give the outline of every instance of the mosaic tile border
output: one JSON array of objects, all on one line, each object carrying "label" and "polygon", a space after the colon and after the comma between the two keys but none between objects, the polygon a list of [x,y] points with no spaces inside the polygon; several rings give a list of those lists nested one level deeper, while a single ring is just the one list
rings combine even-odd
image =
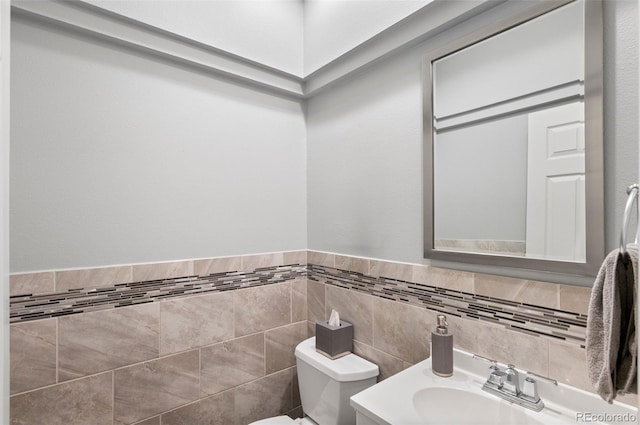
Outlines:
[{"label": "mosaic tile border", "polygon": [[585,342],[587,315],[559,310],[459,291],[383,277],[374,277],[355,272],[347,271],[325,266],[309,264],[307,268],[307,276],[310,280],[360,292],[387,299],[419,306],[458,317],[488,322],[531,335],[548,337],[573,343],[584,347]]},{"label": "mosaic tile border", "polygon": [[17,323],[160,301],[166,299],[213,292],[220,292],[289,281],[301,277],[306,277],[311,280],[360,292],[387,299],[423,307],[454,316],[496,324],[512,330],[536,336],[542,336],[577,344],[584,348],[586,331],[587,315],[512,301],[385,277],[376,277],[316,264],[292,264],[281,266],[258,268],[251,272],[236,271],[211,274],[207,276],[194,276],[120,284],[96,289],[79,289],[34,295],[29,294],[10,296],[10,323]]},{"label": "mosaic tile border", "polygon": [[206,276],[194,276],[120,284],[93,289],[78,289],[35,295],[28,294],[10,296],[10,323],[16,323],[121,307],[147,303],[198,294],[227,291],[284,282],[306,276],[306,264],[295,264],[282,266],[259,268],[251,272],[237,272],[217,273]]}]

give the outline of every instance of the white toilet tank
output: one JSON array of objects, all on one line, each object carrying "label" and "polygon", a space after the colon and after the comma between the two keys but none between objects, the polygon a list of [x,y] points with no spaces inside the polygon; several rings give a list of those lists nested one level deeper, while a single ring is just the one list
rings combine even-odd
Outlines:
[{"label": "white toilet tank", "polygon": [[302,342],[296,347],[297,371],[303,411],[319,425],[356,425],[355,411],[350,405],[350,397],[363,390],[375,384],[379,371],[378,366],[354,354],[349,354],[333,361],[315,350],[315,336]]}]

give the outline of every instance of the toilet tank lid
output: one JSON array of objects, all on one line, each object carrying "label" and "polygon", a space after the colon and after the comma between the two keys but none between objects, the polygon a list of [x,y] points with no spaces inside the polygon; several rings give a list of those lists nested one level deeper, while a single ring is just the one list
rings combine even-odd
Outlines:
[{"label": "toilet tank lid", "polygon": [[299,360],[304,361],[333,379],[340,382],[346,382],[362,380],[378,376],[379,370],[377,365],[354,354],[349,354],[338,359],[332,360],[316,351],[315,344],[315,336],[299,343],[295,350],[295,355]]}]

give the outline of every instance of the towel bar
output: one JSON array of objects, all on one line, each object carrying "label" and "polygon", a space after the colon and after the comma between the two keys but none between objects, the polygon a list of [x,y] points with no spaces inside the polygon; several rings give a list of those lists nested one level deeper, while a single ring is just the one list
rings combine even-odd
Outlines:
[{"label": "towel bar", "polygon": [[[638,184],[633,184],[628,187],[627,190],[628,197],[627,200],[624,213],[621,233],[620,238],[620,250],[622,254],[626,253],[626,237],[628,229],[627,228],[629,224],[630,215],[634,202],[636,205],[636,210],[640,217],[640,210],[638,210],[638,198],[640,187]],[[638,232],[636,232],[635,243],[636,245],[638,242]]]}]

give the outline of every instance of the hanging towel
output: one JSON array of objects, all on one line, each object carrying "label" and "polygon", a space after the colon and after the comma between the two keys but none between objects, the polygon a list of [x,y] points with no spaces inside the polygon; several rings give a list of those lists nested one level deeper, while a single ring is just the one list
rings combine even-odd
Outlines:
[{"label": "hanging towel", "polygon": [[620,250],[613,250],[605,259],[599,271],[593,286],[589,306],[587,323],[586,346],[588,375],[597,393],[605,400],[611,403],[618,393],[636,392],[636,367],[637,345],[635,331],[636,327],[634,293],[635,289],[634,278],[638,255],[637,249],[630,247],[624,255]]},{"label": "hanging towel", "polygon": [[637,316],[636,312],[637,288],[636,282],[638,257],[638,249],[636,245],[628,245],[624,260],[631,263],[631,275],[627,280],[627,284],[621,293],[621,305],[624,298],[628,301],[622,311],[628,311],[628,320],[626,324],[626,328],[621,328],[621,337],[625,337],[621,342],[621,347],[617,364],[616,374],[617,378],[616,388],[619,394],[633,393],[637,394],[637,349],[638,345],[637,336]]}]

